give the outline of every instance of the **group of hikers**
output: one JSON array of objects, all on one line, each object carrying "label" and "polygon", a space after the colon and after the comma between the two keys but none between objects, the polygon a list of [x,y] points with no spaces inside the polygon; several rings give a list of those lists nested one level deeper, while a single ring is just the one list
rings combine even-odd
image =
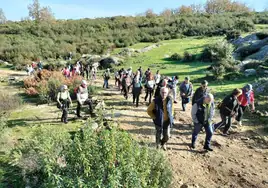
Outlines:
[{"label": "group of hikers", "polygon": [[38,71],[42,71],[43,67],[43,64],[41,60],[37,60],[37,62],[32,62],[32,63],[27,65],[26,68],[27,75],[30,76],[34,74],[34,72]]},{"label": "group of hikers", "polygon": [[[178,76],[169,77],[167,76],[161,76],[159,69],[154,76],[149,67],[144,74],[141,67],[136,71],[132,71],[131,67],[126,70],[122,68],[114,73],[115,82],[115,86],[124,96],[127,100],[132,92],[134,106],[138,107],[140,103],[140,96],[144,88],[145,90],[145,101],[146,103],[148,98],[148,106],[147,113],[152,119],[156,129],[156,144],[157,148],[167,149],[167,143],[170,137],[170,132],[174,124],[174,107],[178,102],[177,96],[178,84],[182,111],[186,111],[187,107],[191,100],[192,105],[191,112],[192,119],[194,126],[192,134],[192,141],[190,145],[191,149],[196,149],[196,141],[199,133],[204,128],[206,135],[204,146],[205,151],[213,151],[210,144],[214,132],[218,129],[222,130],[222,136],[228,136],[233,121],[236,120],[237,125],[242,125],[242,121],[243,115],[247,107],[251,105],[251,110],[255,111],[254,100],[254,92],[251,84],[247,84],[242,88],[236,88],[222,100],[222,102],[215,106],[213,95],[208,87],[208,83],[206,80],[202,81],[200,87],[194,91],[193,85],[190,81],[190,77],[185,77],[184,81],[179,84],[179,80]],[[77,97],[77,117],[81,117],[80,111],[83,105],[88,105],[91,114],[93,111],[92,102],[89,98],[87,86],[87,82],[83,80],[78,88],[76,93]],[[63,111],[61,121],[67,123],[68,108],[72,103],[67,87],[65,84],[58,94],[57,99],[59,106]],[[106,69],[102,75],[104,80],[103,88],[109,88],[109,81],[111,78],[111,74],[110,69]],[[216,107],[218,108],[220,113],[221,121],[217,123],[213,122]]]},{"label": "group of hikers", "polygon": [[69,64],[62,69],[62,74],[67,78],[69,78],[77,75],[81,76],[87,80],[96,80],[97,68],[88,63],[86,64],[82,63],[82,61],[78,61],[74,64]]}]

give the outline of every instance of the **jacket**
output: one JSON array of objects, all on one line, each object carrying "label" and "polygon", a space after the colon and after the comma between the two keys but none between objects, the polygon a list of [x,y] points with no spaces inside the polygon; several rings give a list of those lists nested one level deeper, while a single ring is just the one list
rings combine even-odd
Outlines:
[{"label": "jacket", "polygon": [[239,105],[237,99],[232,95],[227,95],[229,96],[225,97],[220,107],[220,113],[225,116],[230,116],[234,114],[232,113],[236,113],[238,110]]},{"label": "jacket", "polygon": [[190,81],[189,84],[189,88],[187,89],[185,81],[180,85],[180,93],[183,98],[182,94],[184,93],[186,95],[183,97],[188,98],[192,95],[193,89],[192,83]]},{"label": "jacket", "polygon": [[[199,123],[203,125],[210,124],[212,123],[212,120],[214,116],[215,107],[214,103],[212,103],[209,105],[204,105],[204,97],[200,99],[193,105],[191,115],[192,113],[192,118],[194,122],[195,123]],[[206,109],[208,106],[209,110],[207,116],[207,120],[205,119],[206,115]]]},{"label": "jacket", "polygon": [[[165,103],[163,103],[162,97],[158,97],[154,99],[154,100],[150,105],[147,110],[148,115],[152,118],[156,126],[163,127],[163,124],[165,121],[169,121],[171,128],[174,122],[173,113],[174,109],[172,100],[169,96],[165,99]],[[165,104],[166,106],[163,105]],[[166,110],[166,115],[165,113]],[[164,117],[167,116],[166,118]]]},{"label": "jacket", "polygon": [[241,106],[248,106],[246,105],[254,103],[254,93],[255,92],[251,91],[250,92],[248,95],[248,97],[246,92],[243,88],[242,90],[243,90],[242,96],[241,94],[238,98],[238,102],[239,101]]},{"label": "jacket", "polygon": [[202,88],[203,87],[199,87],[195,92],[192,99],[192,105],[194,105],[197,101],[203,97],[208,93],[208,89],[207,88],[204,92]]}]

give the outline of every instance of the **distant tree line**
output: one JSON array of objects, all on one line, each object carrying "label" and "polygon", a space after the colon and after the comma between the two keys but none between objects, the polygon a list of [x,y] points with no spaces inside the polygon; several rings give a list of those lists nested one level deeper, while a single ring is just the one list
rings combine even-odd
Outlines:
[{"label": "distant tree line", "polygon": [[[57,20],[53,19],[53,13],[49,7],[41,7],[36,0],[29,7],[29,15],[33,20],[28,19],[18,22],[7,22],[0,25],[0,59],[10,62],[16,65],[23,65],[28,62],[39,58],[46,59],[64,59],[71,51],[75,57],[79,57],[83,54],[102,54],[117,47],[126,47],[139,42],[158,42],[162,40],[167,40],[180,38],[186,36],[214,36],[240,32],[248,32],[254,29],[254,24],[268,24],[268,12],[263,12],[257,13],[245,8],[243,4],[240,6],[234,2],[228,6],[226,4],[212,5],[219,0],[209,0],[205,6],[192,5],[188,7],[184,6],[180,7],[177,11],[168,9],[164,10],[161,14],[157,15],[151,10],[147,10],[144,14],[135,17],[131,16],[119,16],[106,18],[71,20]],[[234,12],[239,9],[240,13]],[[226,0],[227,3],[232,1]]]}]

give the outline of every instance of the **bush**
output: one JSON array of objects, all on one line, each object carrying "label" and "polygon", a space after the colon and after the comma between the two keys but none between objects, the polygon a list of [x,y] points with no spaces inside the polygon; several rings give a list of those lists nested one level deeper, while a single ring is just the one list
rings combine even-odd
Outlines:
[{"label": "bush", "polygon": [[132,187],[169,187],[172,177],[170,167],[162,154],[155,150],[140,146],[125,132],[114,129],[110,131],[106,130],[101,130],[97,133],[93,131],[90,127],[85,128],[84,130],[76,133],[72,141],[68,133],[52,130],[43,127],[35,132],[32,137],[24,141],[20,146],[13,150],[10,158],[13,168],[18,168],[16,174],[18,179],[23,179],[22,186],[39,187]]},{"label": "bush", "polygon": [[5,112],[7,112],[11,110],[13,110],[19,107],[22,103],[21,99],[16,95],[13,95],[13,94],[6,91],[1,90],[0,93],[0,115]]},{"label": "bush", "polygon": [[229,40],[227,41],[237,39],[240,35],[241,37],[241,32],[237,30],[230,30],[232,31],[228,31],[226,34],[226,40]]},{"label": "bush", "polygon": [[194,55],[187,51],[185,51],[184,54],[183,61],[188,62],[190,62],[195,60],[195,55]]},{"label": "bush", "polygon": [[268,96],[268,78],[266,77],[261,78],[257,79],[253,85],[253,88],[254,86],[256,92],[261,95]]},{"label": "bush", "polygon": [[232,54],[234,50],[233,45],[229,43],[226,41],[220,41],[218,42],[210,45],[203,50],[200,57],[202,61],[209,62],[220,61],[225,59],[229,59],[232,58]]},{"label": "bush", "polygon": [[177,61],[181,61],[182,59],[181,55],[177,53],[175,53],[171,55],[170,58],[172,60]]}]

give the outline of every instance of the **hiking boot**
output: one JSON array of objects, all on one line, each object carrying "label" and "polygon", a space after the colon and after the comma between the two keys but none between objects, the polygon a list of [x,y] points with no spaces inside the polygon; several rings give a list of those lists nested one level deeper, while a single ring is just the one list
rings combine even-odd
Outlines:
[{"label": "hiking boot", "polygon": [[77,115],[78,118],[82,118],[82,116],[81,115]]},{"label": "hiking boot", "polygon": [[156,147],[156,149],[160,149],[160,144],[157,144]]},{"label": "hiking boot", "polygon": [[176,104],[179,102],[175,101],[173,102]]},{"label": "hiking boot", "polygon": [[242,121],[238,121],[238,125],[241,126],[242,126]]},{"label": "hiking boot", "polygon": [[191,149],[195,149],[195,147],[196,149],[195,144],[191,144],[190,147]]},{"label": "hiking boot", "polygon": [[166,144],[162,145],[163,150],[166,151],[167,149]]},{"label": "hiking boot", "polygon": [[206,146],[203,148],[207,151],[213,151],[213,149],[208,146]]}]

